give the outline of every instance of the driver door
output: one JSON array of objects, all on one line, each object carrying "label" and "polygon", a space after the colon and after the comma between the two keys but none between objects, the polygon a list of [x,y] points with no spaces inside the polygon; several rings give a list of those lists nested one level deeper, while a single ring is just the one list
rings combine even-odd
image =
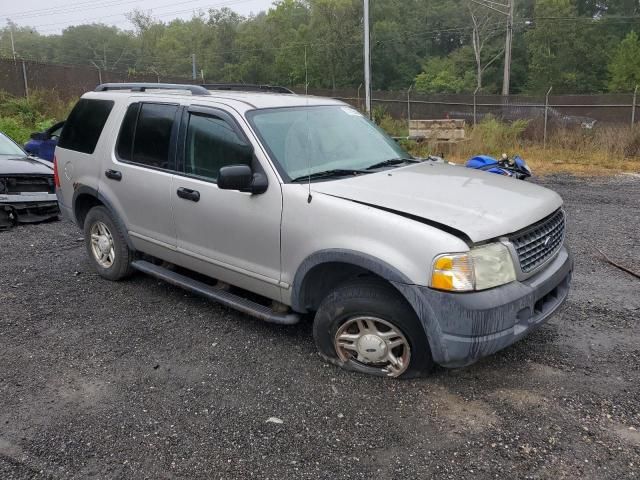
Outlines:
[{"label": "driver door", "polygon": [[184,110],[179,141],[179,171],[172,179],[172,202],[177,238],[177,249],[187,267],[226,282],[274,299],[280,300],[280,231],[282,200],[280,184],[271,176],[267,191],[261,194],[219,189],[216,182],[219,169],[227,165],[249,164],[255,172],[266,173],[250,142],[233,117],[224,110],[207,107],[191,106]]}]

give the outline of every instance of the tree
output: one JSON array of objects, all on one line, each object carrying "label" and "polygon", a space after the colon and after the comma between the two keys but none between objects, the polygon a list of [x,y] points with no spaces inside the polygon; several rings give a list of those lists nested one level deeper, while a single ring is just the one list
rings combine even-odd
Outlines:
[{"label": "tree", "polygon": [[499,59],[504,52],[504,48],[499,50],[497,54],[494,55],[489,59],[483,62],[482,53],[484,49],[486,42],[496,37],[496,31],[493,24],[496,20],[495,15],[489,10],[485,8],[480,10],[469,5],[468,7],[473,26],[472,35],[472,44],[476,66],[476,86],[477,90],[481,90],[483,85],[482,80],[484,72],[489,66]]},{"label": "tree", "polygon": [[416,90],[420,93],[430,94],[433,93],[457,93],[472,90],[472,86],[474,82],[473,73],[469,71],[463,73],[452,57],[434,57],[427,61],[423,68],[423,72],[416,77]]},{"label": "tree", "polygon": [[640,84],[640,40],[637,34],[632,31],[621,41],[609,65],[609,70],[611,77],[609,84],[609,90],[614,92],[629,91],[633,90],[636,85]]}]

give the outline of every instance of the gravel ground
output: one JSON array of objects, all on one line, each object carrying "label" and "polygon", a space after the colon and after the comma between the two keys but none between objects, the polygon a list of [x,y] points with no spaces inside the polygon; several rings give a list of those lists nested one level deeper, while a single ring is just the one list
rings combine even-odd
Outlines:
[{"label": "gravel ground", "polygon": [[0,478],[152,478],[311,478],[315,479],[360,478],[569,478],[618,479],[640,477],[640,281],[604,263],[594,249],[599,246],[630,267],[640,271],[640,179],[631,176],[603,179],[547,178],[542,182],[564,195],[570,219],[568,241],[577,258],[571,298],[550,322],[517,345],[463,370],[438,370],[430,377],[409,381],[390,381],[346,372],[320,362],[311,337],[311,325],[280,327],[263,323],[142,275],[118,284],[97,277],[88,266],[79,231],[66,221],[19,228],[0,234]]}]

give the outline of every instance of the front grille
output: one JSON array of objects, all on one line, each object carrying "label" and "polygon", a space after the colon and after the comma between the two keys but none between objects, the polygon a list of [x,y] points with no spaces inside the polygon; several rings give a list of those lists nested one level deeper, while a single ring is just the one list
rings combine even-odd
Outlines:
[{"label": "front grille", "polygon": [[53,176],[12,176],[0,178],[0,193],[11,194],[40,192],[55,193],[55,189]]},{"label": "front grille", "polygon": [[565,227],[565,218],[563,210],[558,210],[554,214],[511,237],[510,240],[514,246],[517,252],[522,272],[527,273],[531,272],[544,263],[556,253],[562,245],[564,237]]}]

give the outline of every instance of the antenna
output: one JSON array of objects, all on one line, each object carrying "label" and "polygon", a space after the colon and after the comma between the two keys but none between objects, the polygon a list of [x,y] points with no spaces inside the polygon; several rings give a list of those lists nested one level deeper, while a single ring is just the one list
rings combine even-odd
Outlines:
[{"label": "antenna", "polygon": [[305,98],[306,105],[307,127],[307,152],[308,174],[308,196],[307,201],[309,205],[313,198],[311,192],[311,155],[309,154],[309,150],[311,143],[311,138],[310,131],[311,131],[309,123],[309,99],[307,95]]}]

